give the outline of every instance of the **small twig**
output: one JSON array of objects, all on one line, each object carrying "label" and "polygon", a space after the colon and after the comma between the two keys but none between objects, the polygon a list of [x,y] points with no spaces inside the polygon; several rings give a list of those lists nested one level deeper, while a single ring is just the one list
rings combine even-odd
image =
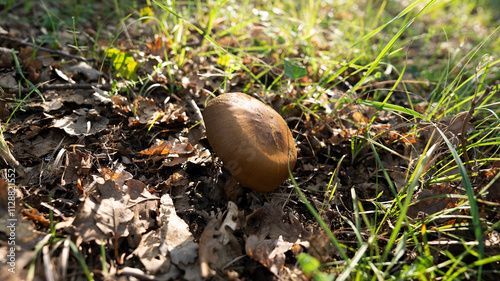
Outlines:
[{"label": "small twig", "polygon": [[21,176],[19,177],[23,177],[26,175],[26,171],[24,167],[18,162],[10,152],[8,148],[6,143],[3,138],[3,135],[0,134],[0,157],[2,157],[10,166],[16,170],[17,175]]},{"label": "small twig", "polygon": [[86,58],[78,56],[71,55],[63,52],[44,47],[36,45],[32,43],[28,42],[18,39],[12,38],[8,36],[0,35],[0,39],[6,40],[18,43],[18,44],[32,47],[37,49],[38,50],[44,51],[55,54],[60,56],[65,57],[79,61],[91,62],[96,60],[93,58]]},{"label": "small twig", "polygon": [[201,122],[200,123],[200,127],[203,129],[201,130],[205,130],[205,125],[203,121],[203,116],[200,109],[194,100],[190,97],[188,97],[188,102],[189,104],[193,109],[195,113],[195,115],[198,120],[195,121]]},{"label": "small twig", "polygon": [[[37,89],[41,91],[54,90],[66,90],[71,89],[69,90],[84,89],[92,89],[96,87],[102,90],[108,91],[112,90],[112,85],[100,84],[41,84]],[[10,94],[14,94],[19,93],[19,90],[20,89],[12,88],[6,91]],[[20,92],[24,94],[29,92],[33,90],[30,88],[21,88]]]}]

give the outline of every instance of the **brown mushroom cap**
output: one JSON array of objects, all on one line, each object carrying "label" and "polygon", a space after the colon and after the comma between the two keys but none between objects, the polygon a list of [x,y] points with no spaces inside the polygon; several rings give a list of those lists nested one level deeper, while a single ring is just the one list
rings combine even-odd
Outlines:
[{"label": "brown mushroom cap", "polygon": [[229,168],[232,174],[243,186],[248,187],[258,192],[268,192],[277,188],[282,182],[288,178],[288,160],[292,171],[296,163],[297,153],[292,134],[283,118],[274,110],[257,99],[242,93],[228,93],[217,97],[211,100],[203,111],[207,137],[213,149]]}]

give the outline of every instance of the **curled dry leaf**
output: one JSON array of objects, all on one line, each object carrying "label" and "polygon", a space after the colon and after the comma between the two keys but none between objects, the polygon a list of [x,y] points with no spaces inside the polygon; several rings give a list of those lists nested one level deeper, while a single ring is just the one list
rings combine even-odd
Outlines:
[{"label": "curled dry leaf", "polygon": [[170,152],[172,145],[168,142],[160,140],[161,141],[159,141],[148,148],[137,153],[140,155],[145,156],[167,156]]},{"label": "curled dry leaf", "polygon": [[201,276],[205,278],[215,275],[215,271],[211,267],[220,270],[225,266],[233,261],[242,254],[241,247],[233,233],[241,227],[241,222],[237,205],[229,200],[224,222],[221,217],[211,219],[205,228],[200,238],[199,256]]},{"label": "curled dry leaf", "polygon": [[34,209],[26,209],[22,211],[22,213],[26,218],[35,222],[37,222],[46,227],[50,225],[50,221],[43,216],[38,210]]},{"label": "curled dry leaf", "polygon": [[244,232],[249,235],[257,235],[260,239],[269,238],[276,239],[281,235],[285,241],[295,241],[299,238],[308,235],[304,232],[303,227],[299,220],[291,213],[285,213],[280,206],[275,206],[268,203],[265,203],[263,207],[255,211],[247,217]]},{"label": "curled dry leaf", "polygon": [[148,148],[137,153],[143,156],[168,156],[171,154],[180,155],[189,155],[196,151],[196,150],[190,143],[186,142],[182,142],[174,143],[174,145],[167,141],[162,140],[158,140],[155,144]]},{"label": "curled dry leaf", "polygon": [[267,239],[261,240],[257,235],[252,235],[247,238],[246,243],[246,253],[254,259],[270,270],[271,272],[277,276],[279,276],[282,269],[284,267],[286,258],[285,253],[293,247],[296,244],[294,243],[284,241],[282,236],[280,236],[276,239]]},{"label": "curled dry leaf", "polygon": [[115,186],[115,182],[107,180],[104,184],[98,186],[102,196],[98,199],[90,196],[86,199],[74,222],[77,229],[77,233],[82,237],[84,242],[103,239],[106,240],[114,235],[120,237],[124,237],[128,236],[128,225],[134,215],[132,211],[126,207],[122,193]]},{"label": "curled dry leaf", "polygon": [[100,71],[96,69],[91,67],[90,65],[85,62],[77,62],[76,64],[68,65],[64,65],[67,72],[72,76],[81,75],[85,77],[87,81],[98,81],[98,79],[102,74]]},{"label": "curled dry leaf", "polygon": [[153,226],[154,222],[151,217],[150,210],[156,210],[158,198],[151,195],[143,183],[136,180],[128,180],[126,185],[117,185],[115,181],[111,180],[107,180],[104,184],[98,184],[98,189],[101,197],[90,196],[86,199],[74,222],[78,234],[82,237],[84,242],[103,239],[105,240],[114,237],[127,237],[131,247],[137,246],[139,237],[149,228]]},{"label": "curled dry leaf", "polygon": [[[111,103],[112,101],[113,107],[117,112],[118,113],[125,116],[129,114],[132,110],[132,107],[129,102],[127,98],[119,95],[116,95],[110,98]],[[96,92],[101,98],[98,99],[105,101],[104,100],[104,99],[100,93]],[[94,96],[96,95],[95,93]]]},{"label": "curled dry leaf", "polygon": [[115,106],[119,107],[122,111],[122,113],[129,113],[134,112],[134,116],[128,118],[130,128],[131,127],[141,125],[150,125],[154,122],[161,123],[184,123],[189,121],[189,119],[184,111],[184,108],[178,105],[170,103],[167,103],[164,110],[156,106],[155,102],[151,99],[140,97],[132,103],[128,103],[125,99],[119,102],[112,99]]},{"label": "curled dry leaf", "polygon": [[158,183],[154,189],[166,193],[173,187],[184,187],[189,185],[189,182],[186,174],[181,172],[177,172],[170,175],[168,179],[162,182]]},{"label": "curled dry leaf", "polygon": [[124,166],[120,164],[115,170],[113,170],[106,168],[101,169],[101,174],[105,181],[106,180],[110,180],[114,181],[117,187],[119,188],[123,186],[126,181],[133,178],[132,174],[124,170],[125,168]]},{"label": "curled dry leaf", "polygon": [[[194,147],[189,143],[176,143],[172,148],[171,153],[168,158],[164,159],[161,166],[172,167],[179,164],[183,164],[187,162],[194,162],[198,161],[199,157],[199,153],[202,153],[195,147]],[[204,152],[207,153],[206,149]]]},{"label": "curled dry leaf", "polygon": [[131,179],[126,182],[128,188],[127,191],[130,197],[128,205],[134,214],[130,228],[130,234],[127,238],[129,244],[133,249],[138,245],[141,240],[141,235],[147,231],[147,230],[155,225],[155,220],[151,213],[155,210],[157,210],[159,198],[150,194],[146,187],[146,185],[140,181],[133,179]]},{"label": "curled dry leaf", "polygon": [[162,240],[161,231],[151,231],[142,236],[140,243],[130,256],[126,259],[130,259],[133,255],[134,256],[138,257],[148,273],[156,275],[165,274],[169,272],[171,267],[171,261],[169,256],[165,255],[160,252],[160,247]]},{"label": "curled dry leaf", "polygon": [[[152,160],[155,164],[155,162],[163,160],[162,166],[170,167],[190,161],[195,161],[198,152],[197,148],[193,146],[188,142],[183,142],[176,140],[172,142],[170,141],[158,140],[152,146],[137,153],[138,156],[147,157],[147,160]],[[140,162],[146,160],[140,159],[134,159],[135,162]]]},{"label": "curled dry leaf", "polygon": [[291,214],[285,214],[281,208],[270,204],[266,203],[263,208],[257,210],[252,214],[247,217],[246,231],[249,235],[246,241],[245,249],[247,254],[267,268],[278,277],[283,267],[284,267],[286,258],[285,253],[290,250],[296,245],[300,245],[304,247],[309,247],[309,242],[305,241],[305,236],[309,236],[303,230],[302,224]]},{"label": "curled dry leaf", "polygon": [[[82,176],[87,176],[89,173],[92,166],[92,158],[90,153],[77,150],[73,151],[75,152],[65,151],[64,158],[61,158],[65,160],[64,162],[62,160],[58,161],[64,163],[64,173],[61,177],[61,185],[74,184],[78,184],[78,182]],[[57,163],[56,164],[57,156],[54,161],[54,167],[58,167],[61,165]]]},{"label": "curled dry leaf", "polygon": [[45,102],[47,103],[42,104],[43,110],[44,108],[44,112],[48,112],[58,110],[63,106],[63,102],[59,99],[55,99],[53,100]]},{"label": "curled dry leaf", "polygon": [[135,117],[129,117],[129,126],[131,127],[136,125],[145,124],[151,124],[156,121],[159,117],[163,116],[164,112],[156,106],[155,102],[151,99],[144,98],[140,95],[139,98],[134,101],[135,111]]},{"label": "curled dry leaf", "polygon": [[[177,216],[173,202],[171,198],[167,193],[161,197],[161,201],[157,221],[159,228],[144,235],[138,247],[132,254],[139,258],[148,271],[152,273],[163,274],[155,276],[158,280],[162,280],[167,276],[172,279],[177,279],[181,277],[187,280],[199,280],[199,272],[197,272],[197,254],[198,246],[188,228],[188,226],[182,219]],[[181,275],[184,271],[184,275],[177,276],[176,273]]]},{"label": "curled dry leaf", "polygon": [[76,110],[71,114],[60,119],[54,120],[52,124],[52,127],[63,129],[68,135],[73,136],[85,136],[92,135],[101,131],[107,128],[109,121],[106,117],[102,117],[94,118],[90,110],[83,108],[81,108]]},{"label": "curled dry leaf", "polygon": [[164,239],[161,244],[160,249],[164,254],[169,253],[173,263],[187,265],[196,261],[198,244],[194,242],[194,238],[190,232],[187,223],[177,216],[173,202],[169,195],[167,193],[161,197],[160,214],[158,220]]}]

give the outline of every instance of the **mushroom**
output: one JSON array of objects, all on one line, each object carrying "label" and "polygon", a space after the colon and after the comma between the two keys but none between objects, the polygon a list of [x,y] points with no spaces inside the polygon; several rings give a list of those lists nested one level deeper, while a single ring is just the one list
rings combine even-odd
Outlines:
[{"label": "mushroom", "polygon": [[288,165],[292,171],[297,161],[297,153],[292,134],[283,118],[274,110],[257,99],[242,93],[227,93],[210,100],[203,112],[207,138],[213,150],[226,164],[234,178],[243,186],[248,187],[258,192],[269,192],[277,188],[282,182],[288,178]]}]

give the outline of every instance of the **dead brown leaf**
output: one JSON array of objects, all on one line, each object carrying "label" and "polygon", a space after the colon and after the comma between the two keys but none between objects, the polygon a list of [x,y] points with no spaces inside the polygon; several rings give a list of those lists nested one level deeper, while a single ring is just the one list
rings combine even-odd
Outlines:
[{"label": "dead brown leaf", "polygon": [[141,124],[144,125],[144,124],[149,125],[156,121],[156,120],[161,119],[164,113],[161,109],[156,106],[155,102],[151,99],[143,98],[142,96],[138,96],[140,97],[133,102],[134,106],[134,110],[135,116],[128,119],[130,127],[136,126]]},{"label": "dead brown leaf", "polygon": [[280,207],[265,203],[263,207],[257,210],[247,217],[245,230],[249,235],[246,240],[245,249],[247,254],[266,267],[278,277],[285,263],[285,253],[297,244],[308,247],[309,243],[304,241],[306,234],[303,230],[303,225],[291,213],[285,214]]},{"label": "dead brown leaf", "polygon": [[150,147],[146,149],[139,152],[138,153],[139,155],[148,156],[160,156],[162,155],[167,156],[170,152],[172,145],[168,142],[162,140],[157,143],[154,144]]},{"label": "dead brown leaf", "polygon": [[0,68],[7,68],[12,66],[13,64],[13,58],[11,50],[9,48],[1,47],[0,48]]},{"label": "dead brown leaf", "polygon": [[50,225],[50,221],[43,216],[38,210],[34,209],[26,209],[22,211],[22,214],[28,219],[32,221],[37,222],[41,224],[46,227]]},{"label": "dead brown leaf", "polygon": [[267,268],[274,274],[280,277],[280,273],[284,266],[286,257],[285,254],[288,251],[296,244],[294,243],[284,241],[282,236],[280,236],[276,239],[266,239],[262,240],[256,235],[250,235],[246,240],[246,244],[245,248],[248,255],[260,263]]},{"label": "dead brown leaf", "polygon": [[308,253],[317,259],[322,263],[325,263],[331,261],[335,255],[339,255],[338,251],[333,245],[329,236],[323,231],[318,231],[307,240],[311,243],[309,248]]},{"label": "dead brown leaf", "polygon": [[[135,180],[128,180],[126,186],[118,185],[114,180],[108,180],[101,184],[97,184],[100,196],[89,196],[84,202],[74,222],[78,234],[82,237],[84,242],[103,239],[106,240],[112,237],[119,238],[124,237],[128,238],[129,242],[132,246],[137,246],[140,236],[149,228],[154,224],[150,212],[156,210],[156,207],[158,198],[152,196],[142,183]],[[122,179],[114,179],[118,181]]]},{"label": "dead brown leaf", "polygon": [[81,109],[74,110],[73,113],[62,118],[54,120],[52,124],[52,127],[63,129],[68,135],[73,136],[85,136],[92,135],[105,129],[106,129],[109,122],[109,119],[105,117],[101,117],[94,121],[89,110],[85,108],[79,108]]},{"label": "dead brown leaf", "polygon": [[200,280],[199,266],[197,264],[197,256],[198,245],[189,231],[188,226],[182,219],[177,216],[172,199],[168,194],[164,194],[161,198],[159,213],[157,219],[158,229],[149,232],[141,237],[141,241],[132,255],[139,258],[148,271],[160,274],[155,276],[155,279],[162,280],[168,276],[169,279],[176,279],[182,277],[187,280]]},{"label": "dead brown leaf", "polygon": [[41,72],[41,70],[43,66],[42,62],[38,59],[33,59],[33,53],[34,51],[32,47],[28,46],[24,47],[21,47],[20,50],[19,55],[20,63],[24,66],[25,66],[28,72],[28,77],[27,77],[32,83],[36,83],[37,82]]},{"label": "dead brown leaf", "polygon": [[[418,217],[419,213],[422,212],[428,215],[431,215],[441,211],[455,206],[458,201],[458,198],[454,198],[447,196],[450,195],[459,194],[458,189],[452,187],[450,183],[443,184],[436,184],[432,185],[427,189],[420,190],[415,196],[417,202],[414,204],[409,206],[407,213],[407,215],[414,219]],[[432,198],[432,197],[440,196],[436,198]]]},{"label": "dead brown leaf", "polygon": [[242,255],[242,249],[233,233],[242,226],[238,208],[235,203],[229,201],[224,220],[222,222],[222,216],[214,217],[209,221],[200,238],[199,258],[201,275],[204,279],[205,278],[215,275],[216,271],[213,269],[221,270],[227,265],[235,261],[238,257]]},{"label": "dead brown leaf", "polygon": [[246,223],[245,232],[249,235],[257,235],[262,238],[268,237],[269,238],[277,238],[282,235],[286,241],[293,241],[302,236],[303,228],[302,224],[290,213],[285,213],[280,206],[275,206],[268,203],[265,203],[262,208],[257,210],[246,218]]},{"label": "dead brown leaf", "polygon": [[135,249],[141,240],[141,235],[154,226],[155,226],[155,220],[152,215],[158,207],[158,197],[152,195],[147,189],[145,184],[140,181],[133,179],[131,179],[126,182],[128,188],[127,191],[130,197],[128,204],[134,214],[130,228],[130,234],[127,238],[129,245]]}]

